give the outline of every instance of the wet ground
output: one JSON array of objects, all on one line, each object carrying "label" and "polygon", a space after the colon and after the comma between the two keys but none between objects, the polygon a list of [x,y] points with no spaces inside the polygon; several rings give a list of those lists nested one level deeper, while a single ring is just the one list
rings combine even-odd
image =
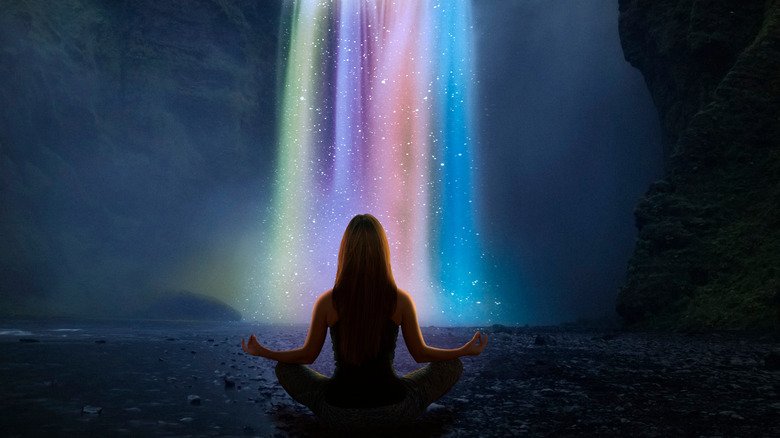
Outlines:
[{"label": "wet ground", "polygon": [[[487,327],[491,335],[489,347],[479,358],[464,358],[464,375],[454,389],[430,408],[412,430],[388,431],[387,435],[467,437],[480,436],[780,436],[780,371],[776,337],[739,334],[664,334],[590,331],[572,329]],[[32,322],[0,320],[0,435],[5,436],[160,436],[319,436],[326,433],[306,409],[292,401],[275,382],[272,362],[243,354],[239,338],[252,332],[273,348],[288,348],[302,344],[305,332],[304,326],[254,326],[249,324]],[[469,339],[474,329],[427,327],[423,331],[429,345],[455,347]],[[417,368],[399,337],[395,366],[400,375]],[[328,375],[333,371],[329,338],[314,368]]]}]

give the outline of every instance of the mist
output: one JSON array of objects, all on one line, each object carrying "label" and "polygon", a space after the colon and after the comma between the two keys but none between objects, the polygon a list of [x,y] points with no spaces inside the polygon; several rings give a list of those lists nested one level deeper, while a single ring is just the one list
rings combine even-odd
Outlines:
[{"label": "mist", "polygon": [[478,3],[475,18],[480,50],[480,170],[485,232],[498,264],[497,280],[514,293],[506,293],[519,322],[548,323],[612,316],[617,289],[625,278],[626,266],[636,235],[632,212],[639,197],[660,173],[662,166],[661,136],[655,110],[640,73],[624,61],[617,32],[617,2],[534,1],[510,2],[488,1]]},{"label": "mist", "polygon": [[[131,317],[161,297],[184,290],[218,299],[246,314],[248,297],[257,294],[258,254],[267,240],[275,173],[280,39],[281,2],[191,2],[185,11],[168,2],[94,3],[72,0],[53,3],[43,1],[0,5],[0,96],[5,104],[0,110],[0,306],[5,314],[50,316]],[[478,227],[484,240],[492,286],[501,298],[502,313],[492,323],[547,324],[611,315],[636,235],[632,213],[637,199],[661,172],[663,147],[656,112],[640,74],[623,59],[617,28],[618,1],[489,1],[473,1],[478,93],[475,111],[477,130],[476,168]]]}]

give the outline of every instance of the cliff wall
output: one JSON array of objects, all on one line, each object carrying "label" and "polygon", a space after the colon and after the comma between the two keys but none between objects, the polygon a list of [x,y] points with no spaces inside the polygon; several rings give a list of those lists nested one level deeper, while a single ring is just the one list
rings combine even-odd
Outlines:
[{"label": "cliff wall", "polygon": [[627,279],[618,296],[617,309],[628,325],[651,328],[760,328],[777,326],[780,295],[780,1],[694,0],[620,0],[620,33],[626,59],[642,72],[656,104],[666,139],[665,178],[653,184],[634,211],[639,234],[636,249],[629,263]]}]

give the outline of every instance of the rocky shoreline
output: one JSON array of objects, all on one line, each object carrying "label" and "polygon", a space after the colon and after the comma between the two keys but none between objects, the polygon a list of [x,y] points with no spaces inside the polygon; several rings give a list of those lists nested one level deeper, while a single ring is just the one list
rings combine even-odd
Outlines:
[{"label": "rocky shoreline", "polygon": [[[523,328],[496,326],[485,329],[491,333],[489,349],[480,357],[464,359],[464,376],[454,389],[430,408],[411,431],[384,431],[389,435],[469,437],[476,436],[779,436],[780,378],[776,338],[742,333],[679,334],[588,330],[569,328]],[[4,408],[0,426],[5,436],[69,435],[262,436],[315,436],[327,434],[305,408],[292,401],[276,383],[272,362],[244,355],[239,346],[240,337],[252,331],[277,349],[298,346],[306,335],[304,326],[253,326],[238,323],[205,327],[193,324],[159,328],[109,327],[74,329],[68,333],[29,328],[0,336],[0,375]],[[451,348],[468,339],[474,329],[426,327],[423,332],[429,344]],[[395,361],[399,375],[416,368],[400,338]],[[332,373],[332,354],[328,340],[313,367],[326,374]]]}]

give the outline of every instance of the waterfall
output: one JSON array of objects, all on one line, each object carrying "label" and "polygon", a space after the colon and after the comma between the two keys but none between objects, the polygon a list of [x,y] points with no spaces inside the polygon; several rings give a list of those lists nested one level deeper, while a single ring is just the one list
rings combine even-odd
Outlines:
[{"label": "waterfall", "polygon": [[414,296],[420,319],[428,323],[475,323],[488,320],[498,302],[485,299],[490,294],[482,277],[482,251],[477,228],[475,202],[474,128],[471,113],[476,83],[470,1],[381,0],[361,1],[340,0],[331,1],[297,0],[287,5],[281,80],[279,139],[273,204],[269,212],[267,248],[261,248],[265,272],[257,287],[256,318],[307,321],[314,297],[333,286],[339,242],[346,225],[355,213],[372,213],[386,228],[391,248],[393,269],[397,284]]}]

